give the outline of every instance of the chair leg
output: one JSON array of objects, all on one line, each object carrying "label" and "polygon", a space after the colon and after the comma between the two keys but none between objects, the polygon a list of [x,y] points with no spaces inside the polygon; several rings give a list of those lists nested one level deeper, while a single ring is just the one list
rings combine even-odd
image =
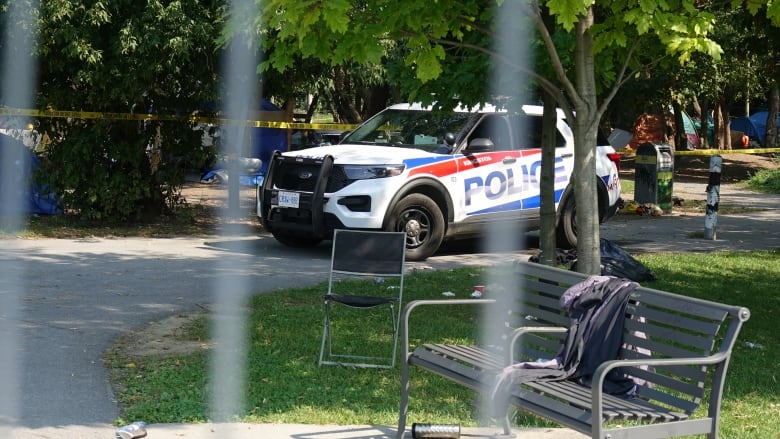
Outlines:
[{"label": "chair leg", "polygon": [[408,410],[409,379],[409,368],[406,359],[403,359],[401,366],[401,391],[399,407],[399,416],[396,439],[403,439],[405,432]]},{"label": "chair leg", "polygon": [[391,318],[393,330],[392,341],[391,358],[390,367],[394,368],[396,360],[397,345],[398,333],[398,323],[396,319],[396,315],[395,310],[393,303],[390,303],[390,308]]},{"label": "chair leg", "polygon": [[331,334],[330,329],[329,308],[329,303],[327,300],[325,303],[325,315],[321,345],[321,348],[318,363],[320,367],[323,363],[324,354],[326,341],[328,345],[328,351],[330,355],[331,351]]}]

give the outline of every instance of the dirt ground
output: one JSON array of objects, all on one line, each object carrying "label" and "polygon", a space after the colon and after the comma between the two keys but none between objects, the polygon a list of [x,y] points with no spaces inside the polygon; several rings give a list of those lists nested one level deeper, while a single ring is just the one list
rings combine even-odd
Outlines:
[{"label": "dirt ground", "polygon": [[[192,315],[176,315],[151,324],[145,329],[124,338],[120,343],[122,350],[131,356],[177,356],[211,348],[210,344],[201,340],[191,341],[182,338],[182,328],[187,326],[194,319],[199,318],[200,314]],[[761,169],[777,169],[780,165],[777,160],[768,155],[737,154],[723,154],[722,183],[731,183],[745,180]],[[191,205],[199,205],[208,208],[206,212],[216,212],[227,206],[228,198],[227,187],[223,185],[192,182],[185,186],[182,193]],[[709,176],[710,156],[696,156],[682,155],[675,158],[674,177],[676,181],[707,184]],[[254,188],[245,187],[240,190],[240,203],[244,214],[241,219],[230,220],[249,224],[259,229],[260,225],[254,214],[255,193]],[[621,162],[621,178],[633,178],[634,166],[634,155],[626,155]]]},{"label": "dirt ground", "polygon": [[[747,180],[758,171],[764,169],[776,169],[780,166],[780,162],[770,155],[747,154],[741,153],[722,154],[723,162],[721,176],[721,183],[726,184]],[[700,155],[679,155],[675,157],[674,170],[674,180],[689,183],[701,183],[706,184],[709,178],[710,156]],[[635,155],[624,155],[621,161],[621,178],[633,178]]]},{"label": "dirt ground", "polygon": [[204,315],[204,313],[178,314],[159,321],[153,322],[141,330],[124,336],[117,342],[116,347],[125,355],[131,358],[139,358],[152,356],[161,357],[173,357],[187,355],[212,348],[212,342],[200,340],[188,340],[184,335],[186,327],[190,326],[192,322]]}]

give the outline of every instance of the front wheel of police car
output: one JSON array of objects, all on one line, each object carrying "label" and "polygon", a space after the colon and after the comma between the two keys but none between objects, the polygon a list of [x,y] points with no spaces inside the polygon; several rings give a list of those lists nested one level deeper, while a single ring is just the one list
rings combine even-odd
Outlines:
[{"label": "front wheel of police car", "polygon": [[422,194],[410,194],[401,199],[394,207],[385,223],[385,231],[403,231],[406,235],[406,259],[413,261],[425,260],[436,252],[443,241],[445,230],[445,221],[440,208],[431,198]]}]

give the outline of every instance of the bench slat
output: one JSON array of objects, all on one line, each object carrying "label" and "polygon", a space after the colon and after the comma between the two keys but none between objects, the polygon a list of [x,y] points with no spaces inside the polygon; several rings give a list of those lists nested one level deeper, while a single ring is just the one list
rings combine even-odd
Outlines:
[{"label": "bench slat", "polygon": [[[662,373],[668,374],[672,374],[688,381],[692,381],[699,382],[706,381],[708,375],[705,370],[700,367],[682,366],[665,366],[663,367],[657,367],[657,370]],[[637,360],[653,358],[629,349],[623,349],[620,357],[624,359],[639,359]],[[691,358],[701,356],[699,353],[695,355],[690,355]]]},{"label": "bench slat", "polygon": [[638,395],[649,400],[658,402],[660,404],[665,404],[676,408],[682,412],[691,414],[700,406],[701,400],[700,398],[686,400],[673,394],[667,392],[666,390],[662,391],[655,387],[642,386],[638,388]]},{"label": "bench slat", "polygon": [[467,366],[461,363],[455,362],[450,358],[443,356],[440,352],[422,347],[415,350],[409,359],[410,364],[420,366],[453,381],[460,383],[474,390],[480,390],[488,380],[495,376],[496,369],[487,369]]},{"label": "bench slat", "polygon": [[[660,325],[676,326],[684,330],[705,334],[716,332],[719,325],[727,316],[723,309],[719,310],[713,310],[712,314],[717,314],[713,317],[709,316],[697,316],[693,319],[693,315],[685,313],[687,310],[683,308],[663,308],[649,305],[640,301],[638,305],[630,303],[627,307],[628,312],[635,317],[644,317],[650,321],[656,322]],[[660,296],[647,295],[645,300],[650,300]]]},{"label": "bench slat", "polygon": [[548,304],[554,307],[554,309],[560,309],[559,303],[559,299],[570,286],[567,284],[558,284],[547,281],[543,281],[527,278],[524,281],[523,285],[519,286],[519,290],[522,292],[527,292],[534,296],[543,296],[553,303]]},{"label": "bench slat", "polygon": [[427,344],[423,347],[429,351],[433,352],[476,367],[482,369],[494,371],[503,368],[505,364],[501,357],[497,356],[494,352],[481,347],[460,345],[434,344]]},{"label": "bench slat", "polygon": [[548,282],[558,284],[570,286],[581,281],[586,277],[579,273],[563,270],[541,264],[519,262],[516,267],[516,272],[521,273],[525,276],[539,279],[540,278]]},{"label": "bench slat", "polygon": [[681,314],[686,314],[697,318],[715,321],[723,321],[728,313],[727,306],[718,303],[705,301],[684,296],[646,288],[640,288],[632,296],[633,299],[640,302],[647,301],[654,307],[675,311]]},{"label": "bench slat", "polygon": [[640,338],[637,333],[645,334],[652,331],[654,340],[663,342],[672,343],[676,345],[689,347],[692,352],[710,352],[713,347],[713,338],[701,336],[700,334],[692,334],[677,332],[670,328],[639,322],[633,319],[628,319],[625,324],[626,332],[624,335],[624,342],[630,345],[642,347],[645,339]]},{"label": "bench slat", "polygon": [[550,337],[556,334],[543,334],[548,336],[546,337],[535,334],[526,334],[523,338],[524,343],[516,350],[517,355],[514,362],[527,361],[548,360],[553,358],[557,355],[561,345],[561,338]]},{"label": "bench slat", "polygon": [[513,392],[511,398],[511,403],[539,416],[552,420],[586,434],[590,432],[591,415],[589,411],[578,409],[569,405],[548,397],[534,389],[525,386]]},{"label": "bench slat", "polygon": [[570,320],[569,318],[544,309],[537,308],[535,309],[529,309],[525,307],[522,309],[523,315],[517,319],[520,320],[514,325],[518,327],[525,326],[557,326],[568,327]]},{"label": "bench slat", "polygon": [[[604,402],[603,417],[605,421],[618,420],[641,420],[655,422],[666,422],[688,418],[685,413],[678,412],[655,405],[638,398],[624,398],[616,396],[604,395]],[[564,401],[580,410],[589,411],[591,407],[591,392],[590,388],[579,385],[571,381],[538,382],[529,383],[523,387],[533,388],[535,392],[547,395],[554,395]]]},{"label": "bench slat", "polygon": [[[650,369],[631,367],[627,367],[623,369],[628,375],[689,394],[696,398],[703,397],[703,392],[697,389],[706,381],[708,376],[706,368],[687,366],[666,366],[665,368],[657,367]],[[649,358],[646,356],[640,356],[633,352],[634,355],[622,355],[622,358],[639,360]]]},{"label": "bench slat", "polygon": [[[669,343],[669,340],[657,339],[652,335],[641,342],[638,340],[632,340],[632,345],[640,347],[649,350],[655,358],[674,357],[672,358],[678,357],[687,358],[708,355],[710,350],[706,351],[695,351],[687,349],[682,346],[677,346]],[[638,344],[633,344],[635,342]]]}]

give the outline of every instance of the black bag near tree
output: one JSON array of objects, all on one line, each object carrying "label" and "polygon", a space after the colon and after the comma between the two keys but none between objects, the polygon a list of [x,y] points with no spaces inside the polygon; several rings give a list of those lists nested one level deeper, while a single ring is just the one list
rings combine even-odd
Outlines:
[{"label": "black bag near tree", "polygon": [[[655,276],[652,271],[616,244],[606,239],[602,238],[600,241],[600,256],[601,274],[628,279],[637,282],[651,281],[655,280]],[[564,250],[556,249],[556,263],[560,265],[567,265],[571,271],[576,271],[577,267],[577,253],[576,249]],[[529,258],[530,262],[540,263],[541,258],[541,254]]]},{"label": "black bag near tree", "polygon": [[[655,276],[652,271],[616,244],[606,239],[601,238],[600,243],[600,256],[601,274],[628,279],[637,282],[651,281],[655,280]],[[576,258],[569,269],[576,272],[577,263]]]}]

